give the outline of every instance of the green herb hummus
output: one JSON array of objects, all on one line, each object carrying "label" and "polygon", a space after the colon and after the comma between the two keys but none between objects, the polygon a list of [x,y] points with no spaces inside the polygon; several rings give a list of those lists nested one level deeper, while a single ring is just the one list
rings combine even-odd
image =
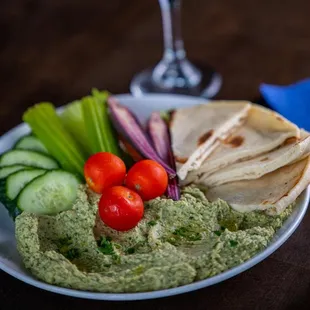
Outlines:
[{"label": "green herb hummus", "polygon": [[146,204],[144,218],[135,228],[127,232],[117,232],[107,227],[98,219],[97,210],[98,196],[89,192],[83,185],[79,190],[77,200],[72,209],[61,213],[56,216],[40,216],[24,212],[16,218],[16,234],[18,249],[26,266],[37,278],[55,285],[83,290],[106,292],[135,292],[156,290],[175,287],[213,276],[244,262],[266,247],[279,227],[292,211],[292,207],[287,208],[281,215],[272,217],[259,212],[241,214],[231,209],[224,201],[208,202],[202,192],[198,188],[190,187],[183,189],[181,200],[176,202],[162,198],[155,199]]}]

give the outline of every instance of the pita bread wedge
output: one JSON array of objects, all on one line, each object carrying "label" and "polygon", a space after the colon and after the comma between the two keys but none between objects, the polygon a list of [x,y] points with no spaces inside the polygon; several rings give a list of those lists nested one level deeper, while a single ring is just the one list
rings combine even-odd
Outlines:
[{"label": "pita bread wedge", "polygon": [[217,101],[215,104],[213,102],[175,110],[171,118],[170,129],[173,151],[177,165],[178,176],[182,181],[187,175],[188,171],[198,169],[206,157],[218,146],[218,139],[225,139],[231,130],[243,123],[251,106],[249,102],[243,101]]},{"label": "pita bread wedge", "polygon": [[223,184],[236,181],[255,179],[259,178],[266,174],[278,169],[291,163],[293,163],[310,155],[310,135],[302,132],[302,140],[290,144],[286,144],[268,153],[263,154],[250,160],[236,163],[219,170],[210,175],[206,176],[203,175],[196,183],[204,185],[208,187],[212,187]]},{"label": "pita bread wedge", "polygon": [[206,191],[206,196],[209,200],[213,201],[220,198],[228,202],[232,208],[240,212],[248,212],[256,210],[266,210],[267,213],[271,215],[275,215],[280,213],[288,206],[295,201],[302,192],[310,184],[310,158],[309,156],[304,159],[289,165],[285,166],[265,175],[258,179],[233,182],[217,186]]},{"label": "pita bread wedge", "polygon": [[232,164],[246,159],[250,159],[259,155],[270,151],[278,147],[289,139],[293,141],[300,138],[300,131],[298,127],[275,112],[260,106],[253,104],[248,114],[247,120],[243,125],[233,132],[225,139],[221,139],[219,145],[209,156],[205,156],[205,159],[199,169],[191,172],[183,184],[187,184],[196,180],[204,174],[204,178],[205,178],[218,170]]}]

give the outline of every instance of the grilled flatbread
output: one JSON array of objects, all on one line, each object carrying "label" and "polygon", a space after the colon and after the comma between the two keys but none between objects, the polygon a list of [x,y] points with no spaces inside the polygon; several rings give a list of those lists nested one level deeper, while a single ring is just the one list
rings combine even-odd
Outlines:
[{"label": "grilled flatbread", "polygon": [[216,103],[212,103],[197,105],[192,107],[177,109],[172,115],[170,123],[170,129],[173,151],[177,165],[177,169],[178,175],[181,180],[185,179],[189,171],[197,169],[204,160],[219,144],[219,139],[225,139],[234,128],[241,125],[244,121],[251,106],[249,102],[243,101],[217,101]]},{"label": "grilled flatbread", "polygon": [[301,140],[294,143],[286,144],[268,153],[265,153],[252,159],[236,163],[219,170],[210,175],[205,176],[203,175],[196,183],[211,187],[235,181],[254,179],[260,178],[264,175],[284,166],[302,159],[310,155],[310,135],[303,131]]},{"label": "grilled flatbread", "polygon": [[212,153],[207,155],[203,163],[195,170],[191,172],[183,183],[183,185],[197,181],[197,179],[206,178],[216,171],[239,161],[251,159],[259,155],[275,149],[285,143],[289,143],[294,142],[300,138],[300,131],[298,127],[275,112],[260,106],[253,104],[248,113],[246,121],[243,125],[234,131],[225,139],[221,139],[217,141],[219,143]]},{"label": "grilled flatbread", "polygon": [[257,179],[240,181],[228,183],[214,187],[206,191],[206,196],[209,200],[213,201],[219,198],[228,202],[232,208],[240,212],[249,212],[255,210],[265,210],[268,214],[273,215],[281,213],[284,209],[296,200],[296,199],[309,184],[310,182],[310,158],[308,155],[306,158],[297,162],[280,168]]}]

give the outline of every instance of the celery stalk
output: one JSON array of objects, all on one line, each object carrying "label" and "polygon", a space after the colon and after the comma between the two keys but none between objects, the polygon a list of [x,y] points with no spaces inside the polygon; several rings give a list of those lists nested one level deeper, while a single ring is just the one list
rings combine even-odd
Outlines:
[{"label": "celery stalk", "polygon": [[110,152],[118,156],[121,154],[118,140],[117,135],[117,133],[112,124],[112,122],[109,115],[107,101],[105,101],[103,105],[103,121],[105,125],[106,132],[106,136],[109,146]]},{"label": "celery stalk", "polygon": [[92,96],[97,98],[100,102],[106,102],[110,94],[108,91],[99,91],[98,89],[94,88],[93,88],[91,92]]},{"label": "celery stalk", "polygon": [[99,91],[98,89],[94,88],[92,90],[92,96],[96,98],[99,102],[101,104],[103,104],[103,122],[105,123],[107,142],[108,140],[111,150],[111,152],[119,156],[123,154],[122,153],[120,149],[117,137],[117,133],[113,126],[109,115],[107,101],[110,94],[108,91]]},{"label": "celery stalk", "polygon": [[84,122],[81,101],[76,100],[66,106],[63,112],[60,116],[64,126],[70,133],[83,151],[88,158],[92,153],[86,132],[85,124]]},{"label": "celery stalk", "polygon": [[108,115],[108,111],[107,107],[106,98],[103,93],[93,90],[93,96],[89,96],[82,98],[82,110],[85,127],[88,139],[92,153],[103,152],[110,152],[116,155],[120,154],[117,138],[115,134]]},{"label": "celery stalk", "polygon": [[45,146],[51,155],[58,160],[63,169],[83,176],[83,169],[85,161],[82,155],[80,148],[71,135],[67,132],[55,110],[53,105],[51,103],[43,102],[28,109],[23,116],[23,120],[28,123],[34,133]]}]

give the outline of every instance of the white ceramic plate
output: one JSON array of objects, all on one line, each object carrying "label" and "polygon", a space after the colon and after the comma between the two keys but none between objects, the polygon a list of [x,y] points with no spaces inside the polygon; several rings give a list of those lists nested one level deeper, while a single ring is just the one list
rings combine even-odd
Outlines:
[{"label": "white ceramic plate", "polygon": [[[307,209],[310,194],[309,187],[298,199],[296,208],[293,213],[283,226],[277,233],[271,244],[263,251],[248,261],[238,266],[211,278],[180,287],[164,290],[151,292],[139,293],[114,294],[110,293],[96,293],[85,291],[81,291],[54,286],[42,282],[33,277],[23,266],[21,259],[16,248],[16,243],[14,235],[14,226],[13,222],[9,217],[4,207],[0,203],[0,268],[4,271],[22,281],[29,284],[42,289],[61,294],[82,298],[102,300],[138,300],[164,297],[183,293],[195,290],[218,283],[234,276],[250,268],[270,255],[282,245],[293,233],[300,223]],[[126,94],[117,96],[121,102],[135,111],[141,121],[145,120],[152,110],[158,110],[190,105],[199,103],[204,99],[193,97],[170,95],[149,95],[138,99]],[[29,132],[29,128],[25,124],[21,124],[4,135],[0,139],[0,153],[10,148],[19,137]]]}]

